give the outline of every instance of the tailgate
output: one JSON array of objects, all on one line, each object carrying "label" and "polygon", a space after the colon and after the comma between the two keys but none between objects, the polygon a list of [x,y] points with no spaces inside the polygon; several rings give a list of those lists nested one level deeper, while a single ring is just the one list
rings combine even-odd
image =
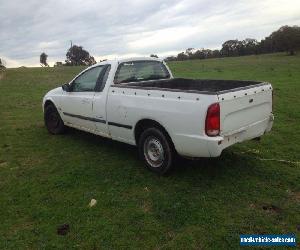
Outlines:
[{"label": "tailgate", "polygon": [[262,85],[252,87],[245,89],[234,91],[229,92],[218,95],[220,106],[220,117],[221,119],[220,124],[221,128],[220,135],[226,136],[245,131],[249,128],[259,123],[269,119],[272,113],[272,85],[267,83]]}]

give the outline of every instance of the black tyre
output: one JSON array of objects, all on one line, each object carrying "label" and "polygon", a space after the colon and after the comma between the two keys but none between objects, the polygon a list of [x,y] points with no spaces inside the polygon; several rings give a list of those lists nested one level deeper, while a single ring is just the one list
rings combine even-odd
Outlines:
[{"label": "black tyre", "polygon": [[147,168],[152,171],[162,175],[169,173],[172,168],[173,163],[175,155],[175,151],[172,143],[169,138],[164,132],[157,128],[153,127],[147,129],[143,131],[140,137],[138,146],[139,150],[139,154],[141,158],[145,163]]},{"label": "black tyre", "polygon": [[44,115],[45,126],[46,126],[50,134],[62,134],[65,130],[65,126],[56,108],[52,103],[45,108]]}]

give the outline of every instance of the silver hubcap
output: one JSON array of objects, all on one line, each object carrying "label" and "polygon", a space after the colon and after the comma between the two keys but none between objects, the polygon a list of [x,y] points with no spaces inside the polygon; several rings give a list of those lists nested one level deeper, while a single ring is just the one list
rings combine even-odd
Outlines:
[{"label": "silver hubcap", "polygon": [[149,165],[155,168],[159,167],[163,164],[164,158],[164,152],[163,147],[161,143],[157,138],[150,136],[145,140],[144,145],[144,154],[145,158]]}]

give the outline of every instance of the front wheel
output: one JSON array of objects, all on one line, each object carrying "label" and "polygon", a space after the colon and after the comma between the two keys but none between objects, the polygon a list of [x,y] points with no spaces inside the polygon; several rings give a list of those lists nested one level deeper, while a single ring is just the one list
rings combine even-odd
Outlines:
[{"label": "front wheel", "polygon": [[65,130],[65,126],[56,108],[52,103],[45,108],[44,114],[44,118],[45,124],[50,134],[62,134]]},{"label": "front wheel", "polygon": [[140,157],[143,159],[148,169],[159,174],[167,174],[171,170],[174,159],[175,154],[172,143],[166,134],[157,128],[147,128],[141,135],[139,141],[139,145],[138,143]]}]

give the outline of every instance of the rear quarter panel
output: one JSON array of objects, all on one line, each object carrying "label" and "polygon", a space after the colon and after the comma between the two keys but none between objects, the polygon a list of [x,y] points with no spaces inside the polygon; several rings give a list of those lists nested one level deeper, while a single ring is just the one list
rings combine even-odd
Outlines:
[{"label": "rear quarter panel", "polygon": [[[113,139],[126,142],[135,145],[134,128],[138,121],[145,119],[151,119],[161,124],[169,134],[173,142],[178,153],[184,155],[188,155],[191,148],[195,146],[192,141],[200,137],[207,137],[204,130],[205,126],[205,120],[207,108],[210,104],[217,101],[217,96],[213,95],[206,95],[195,93],[188,93],[154,90],[136,89],[115,87],[111,86],[108,94],[107,111],[108,121],[122,124],[132,126],[132,130],[113,126],[108,126]],[[198,145],[198,150],[204,150],[207,155],[206,143],[203,147]]]}]

